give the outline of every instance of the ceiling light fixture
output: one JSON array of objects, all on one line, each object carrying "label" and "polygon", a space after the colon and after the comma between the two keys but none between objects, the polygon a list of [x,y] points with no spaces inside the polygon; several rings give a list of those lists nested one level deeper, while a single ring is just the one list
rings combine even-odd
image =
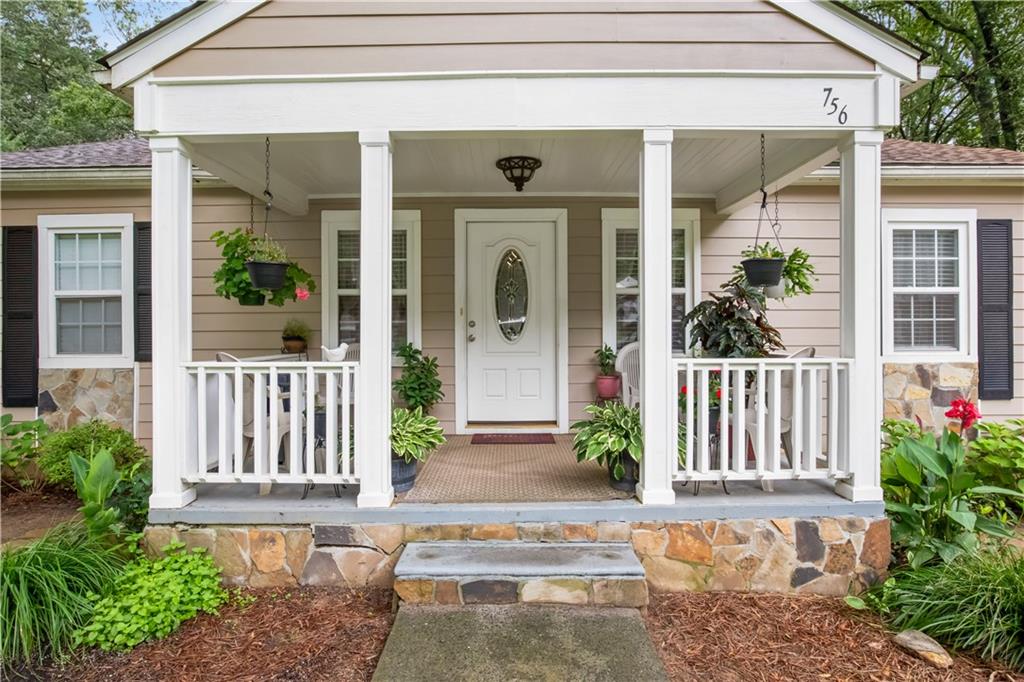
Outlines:
[{"label": "ceiling light fixture", "polygon": [[496,163],[496,167],[502,171],[505,178],[510,182],[514,184],[517,192],[521,192],[525,183],[531,180],[536,169],[540,168],[542,163],[539,159],[527,156],[512,156],[499,159]]}]

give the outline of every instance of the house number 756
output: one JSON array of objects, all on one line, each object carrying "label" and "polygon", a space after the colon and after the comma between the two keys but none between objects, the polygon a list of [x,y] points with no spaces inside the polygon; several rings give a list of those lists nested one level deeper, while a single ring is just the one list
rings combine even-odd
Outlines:
[{"label": "house number 756", "polygon": [[826,114],[830,116],[837,115],[838,122],[842,125],[846,124],[848,117],[846,111],[846,105],[843,104],[840,109],[840,100],[838,96],[833,97],[833,88],[829,87],[824,87],[825,98],[822,107],[827,109]]}]

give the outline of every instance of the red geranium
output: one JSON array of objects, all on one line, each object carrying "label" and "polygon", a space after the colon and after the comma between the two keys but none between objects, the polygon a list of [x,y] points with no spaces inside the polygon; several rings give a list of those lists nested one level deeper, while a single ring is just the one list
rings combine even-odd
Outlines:
[{"label": "red geranium", "polygon": [[965,431],[981,418],[981,414],[975,405],[964,398],[958,398],[952,401],[949,411],[944,412],[946,417],[954,419],[959,419],[961,423],[961,432]]}]

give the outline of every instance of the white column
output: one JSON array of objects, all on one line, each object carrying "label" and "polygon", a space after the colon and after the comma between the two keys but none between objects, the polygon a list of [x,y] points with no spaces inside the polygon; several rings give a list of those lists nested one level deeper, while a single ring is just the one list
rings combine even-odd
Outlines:
[{"label": "white column", "polygon": [[361,507],[389,507],[394,496],[391,480],[390,458],[391,402],[391,310],[392,306],[391,265],[392,241],[392,153],[389,131],[360,131],[361,159],[360,267],[360,364],[356,404],[356,464],[361,484],[356,504]]},{"label": "white column", "polygon": [[191,360],[192,350],[191,296],[192,190],[191,162],[179,138],[151,139],[152,163],[152,194],[151,209],[152,231],[152,381],[153,439],[152,468],[153,490],[150,500],[150,508],[181,508],[195,499],[195,490],[182,481],[187,456],[195,454],[189,435],[192,431],[189,417],[195,406],[191,405],[186,373],[180,365]]},{"label": "white column", "polygon": [[854,361],[850,372],[849,421],[847,450],[852,479],[836,484],[836,492],[854,501],[881,501],[879,436],[882,413],[880,346],[881,277],[880,256],[880,152],[883,135],[880,131],[859,131],[852,134],[840,147],[841,309],[841,355]]},{"label": "white column", "polygon": [[641,480],[636,492],[642,504],[674,504],[675,496],[672,486],[672,474],[676,466],[676,434],[672,433],[672,412],[676,405],[671,342],[672,143],[673,131],[664,129],[644,130],[640,177],[640,303],[641,307],[639,337],[641,348],[641,415],[644,443],[644,454],[641,466]]}]

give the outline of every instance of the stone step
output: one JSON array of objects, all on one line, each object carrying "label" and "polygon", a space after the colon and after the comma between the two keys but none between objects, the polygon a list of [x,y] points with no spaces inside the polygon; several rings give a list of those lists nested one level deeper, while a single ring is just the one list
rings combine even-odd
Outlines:
[{"label": "stone step", "polygon": [[644,570],[629,543],[442,542],[413,542],[407,544],[395,568],[395,592],[403,603],[454,605],[536,603],[638,607],[647,605],[648,595]]}]

